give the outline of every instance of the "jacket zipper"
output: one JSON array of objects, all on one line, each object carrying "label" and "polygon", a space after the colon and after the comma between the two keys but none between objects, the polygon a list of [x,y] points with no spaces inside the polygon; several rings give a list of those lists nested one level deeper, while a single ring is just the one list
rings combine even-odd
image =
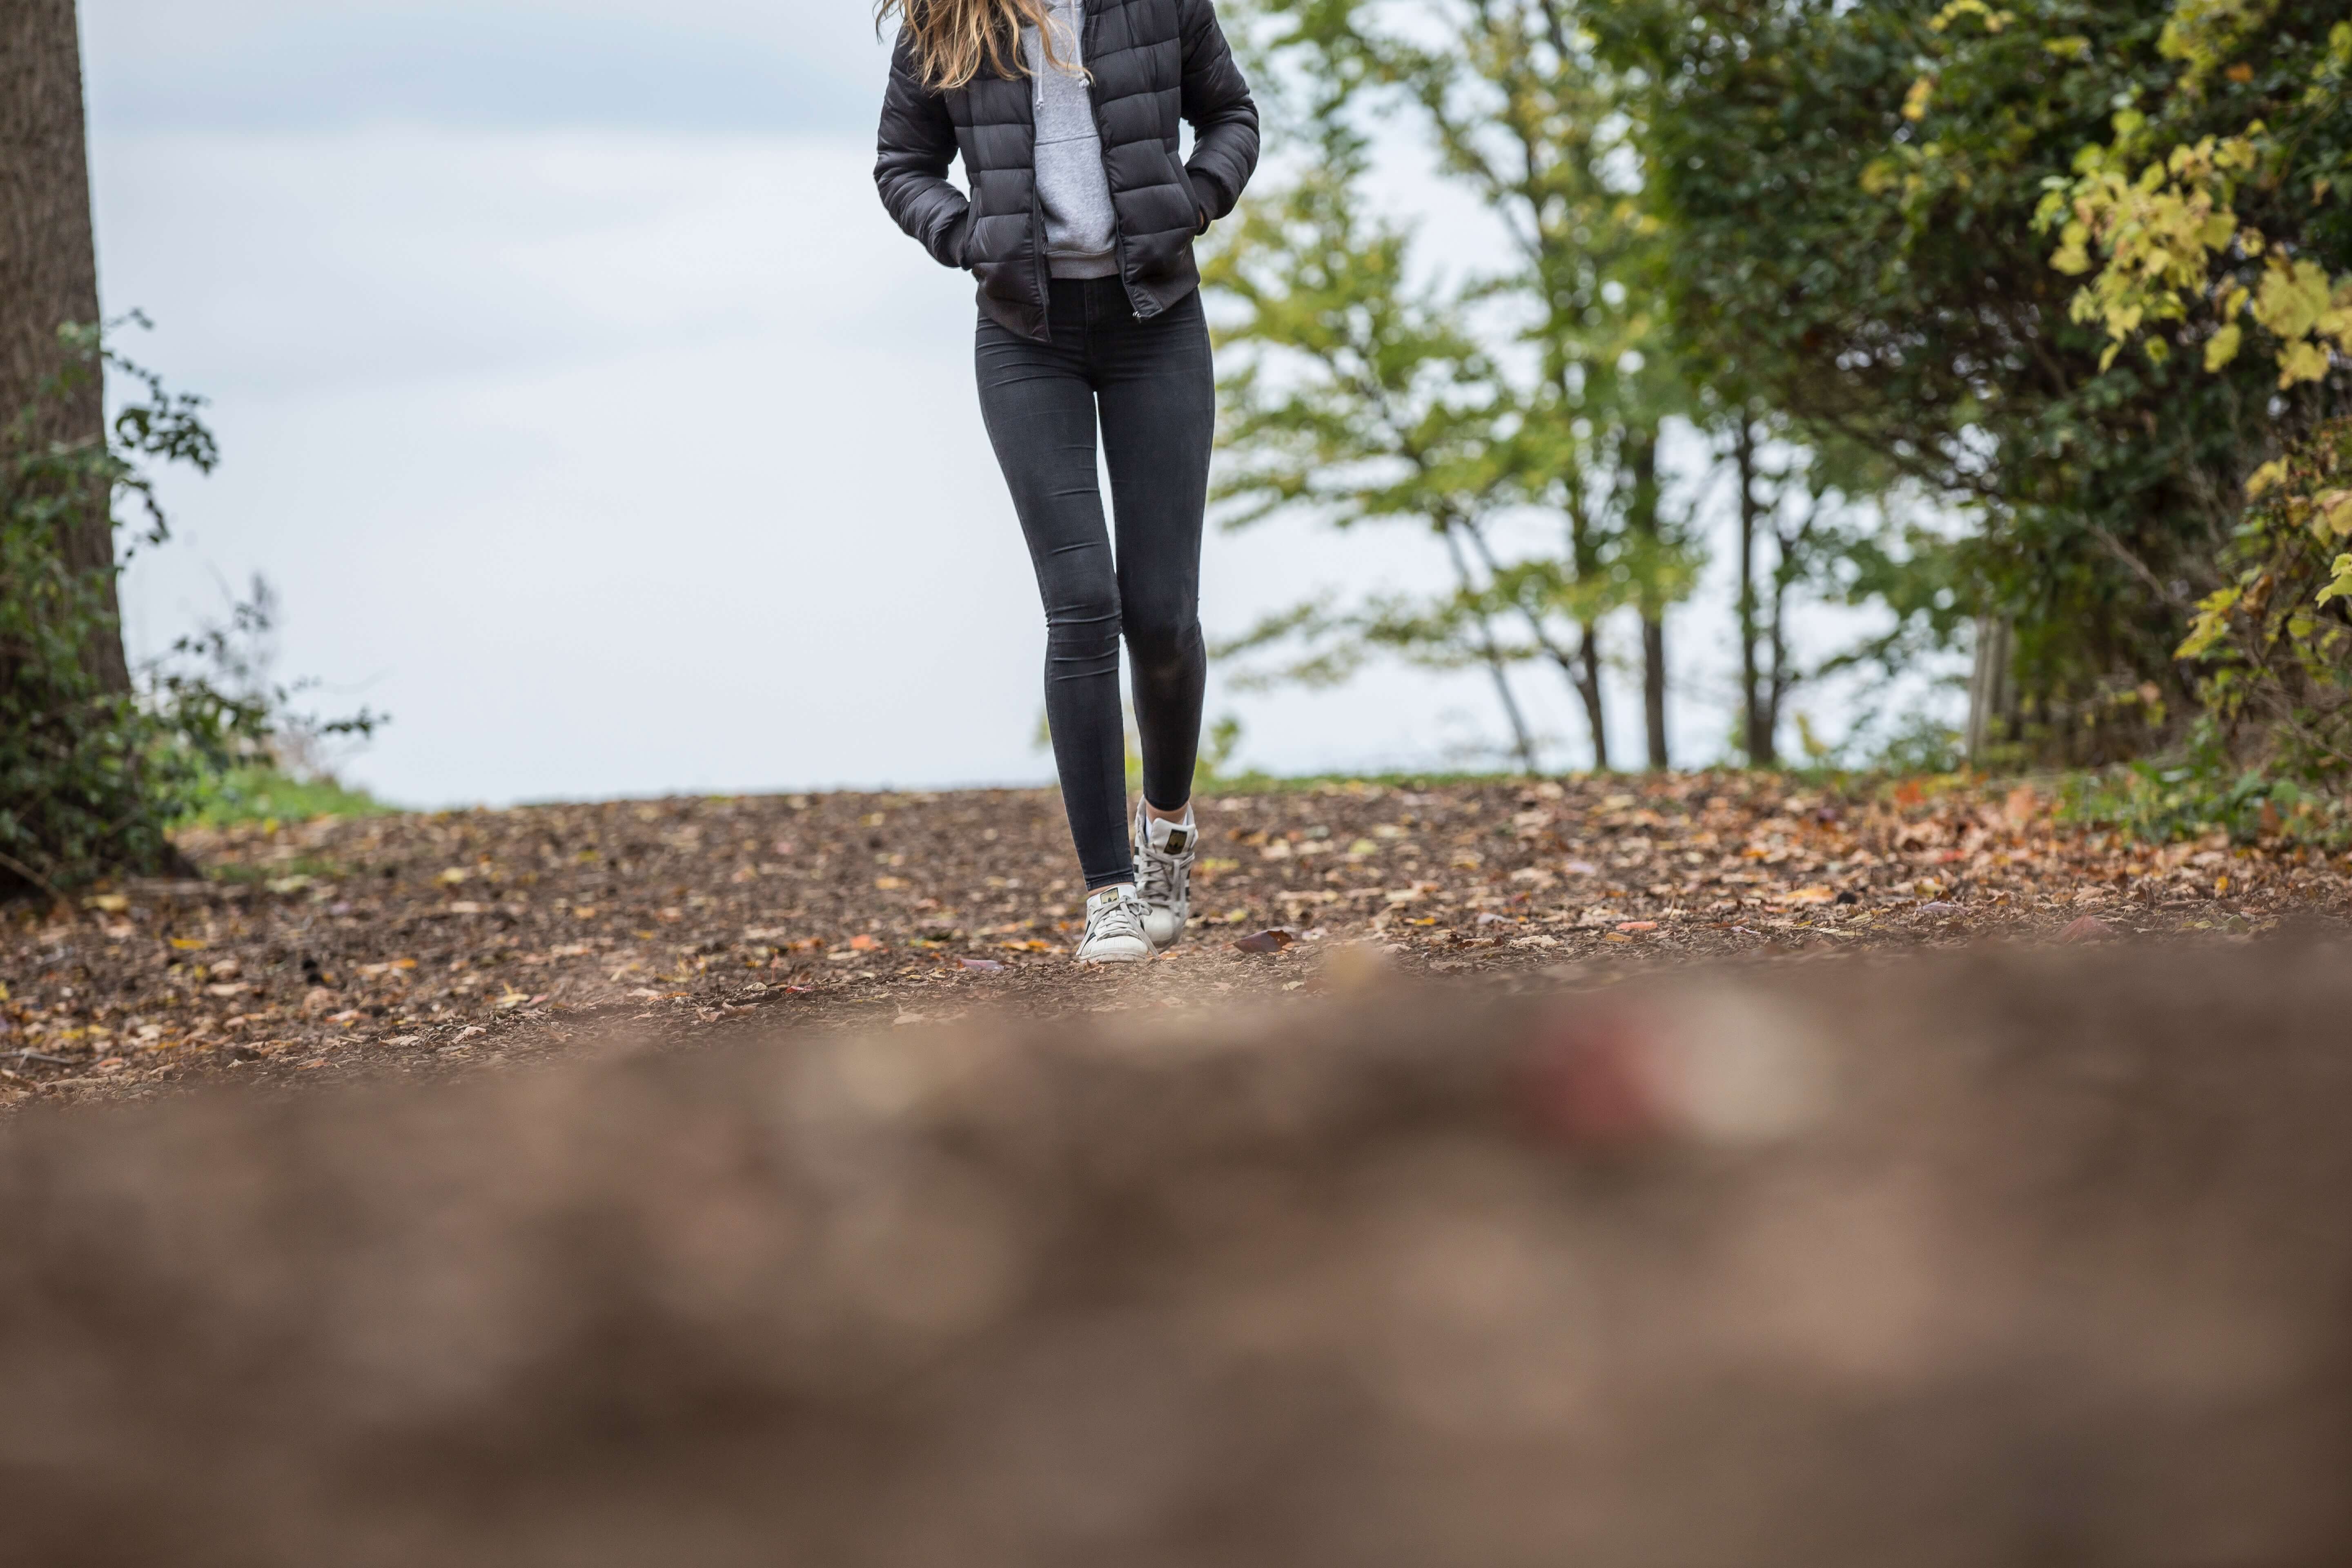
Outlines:
[{"label": "jacket zipper", "polygon": [[1052,342],[1049,266],[1045,251],[1045,218],[1035,173],[1035,107],[1033,100],[1032,205],[1030,236],[1036,291],[1040,310],[1041,340]]},{"label": "jacket zipper", "polygon": [[[1129,265],[1125,233],[1113,194],[1114,245],[1122,288],[1136,319],[1142,320],[1153,314],[1137,299]],[[1081,62],[1091,62],[1096,57],[1097,11],[1090,0],[1082,0]],[[1098,154],[1108,154],[1107,129],[1097,91],[1097,84],[1089,63],[1087,84],[1089,106],[1097,132]],[[1106,162],[1106,184],[1108,187],[1108,166]]]}]

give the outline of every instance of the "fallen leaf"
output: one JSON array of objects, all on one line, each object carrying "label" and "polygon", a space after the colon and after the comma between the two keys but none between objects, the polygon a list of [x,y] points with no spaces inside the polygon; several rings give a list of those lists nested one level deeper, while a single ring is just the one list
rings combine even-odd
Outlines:
[{"label": "fallen leaf", "polygon": [[85,907],[109,913],[121,913],[129,909],[129,900],[121,894],[103,894],[90,897],[85,900]]},{"label": "fallen leaf", "polygon": [[1246,953],[1258,954],[1277,953],[1296,943],[1297,939],[1295,933],[1284,928],[1275,928],[1263,931],[1233,942],[1231,945],[1236,950]]},{"label": "fallen leaf", "polygon": [[859,933],[853,936],[848,944],[851,951],[862,952],[877,951],[883,948],[883,942],[869,933]]},{"label": "fallen leaf", "polygon": [[1615,930],[1622,933],[1634,933],[1653,931],[1658,929],[1658,922],[1648,921],[1622,921]]},{"label": "fallen leaf", "polygon": [[2085,915],[2072,922],[2062,931],[2058,940],[2063,942],[2075,943],[2100,941],[2116,935],[2115,929],[2095,916]]},{"label": "fallen leaf", "polygon": [[961,966],[967,970],[982,972],[1001,972],[1006,967],[1003,962],[992,959],[965,957],[959,961]]}]

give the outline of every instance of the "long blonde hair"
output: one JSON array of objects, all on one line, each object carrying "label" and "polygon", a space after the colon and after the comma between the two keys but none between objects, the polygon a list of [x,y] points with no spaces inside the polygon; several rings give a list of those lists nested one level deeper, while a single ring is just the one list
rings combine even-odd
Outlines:
[{"label": "long blonde hair", "polygon": [[994,75],[1009,78],[1028,73],[1018,41],[1023,26],[1036,26],[1047,62],[1056,69],[1070,71],[1077,68],[1066,60],[1043,0],[877,0],[875,16],[877,31],[895,15],[910,36],[913,53],[925,85],[938,91],[965,87],[985,67]]}]

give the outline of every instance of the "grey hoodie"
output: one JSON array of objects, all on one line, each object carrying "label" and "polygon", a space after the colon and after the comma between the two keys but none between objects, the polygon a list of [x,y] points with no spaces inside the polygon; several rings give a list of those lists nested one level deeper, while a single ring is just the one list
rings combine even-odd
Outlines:
[{"label": "grey hoodie", "polygon": [[1024,28],[1024,50],[1032,73],[1034,132],[1034,174],[1044,210],[1046,256],[1050,275],[1058,278],[1113,277],[1119,271],[1116,250],[1116,220],[1081,51],[1084,0],[1048,0],[1048,25],[1053,27],[1056,51],[1067,69],[1057,69],[1046,60],[1036,27]]}]

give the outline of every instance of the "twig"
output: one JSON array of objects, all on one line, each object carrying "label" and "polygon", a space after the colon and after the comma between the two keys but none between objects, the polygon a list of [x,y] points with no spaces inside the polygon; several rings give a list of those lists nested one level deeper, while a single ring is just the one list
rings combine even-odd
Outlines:
[{"label": "twig", "polygon": [[54,1057],[28,1049],[21,1049],[13,1052],[0,1053],[20,1061],[32,1060],[56,1065],[74,1065],[71,1059]]},{"label": "twig", "polygon": [[0,867],[11,871],[23,878],[48,896],[54,904],[61,906],[68,903],[63,895],[48,881],[27,865],[4,851],[0,851]]}]

